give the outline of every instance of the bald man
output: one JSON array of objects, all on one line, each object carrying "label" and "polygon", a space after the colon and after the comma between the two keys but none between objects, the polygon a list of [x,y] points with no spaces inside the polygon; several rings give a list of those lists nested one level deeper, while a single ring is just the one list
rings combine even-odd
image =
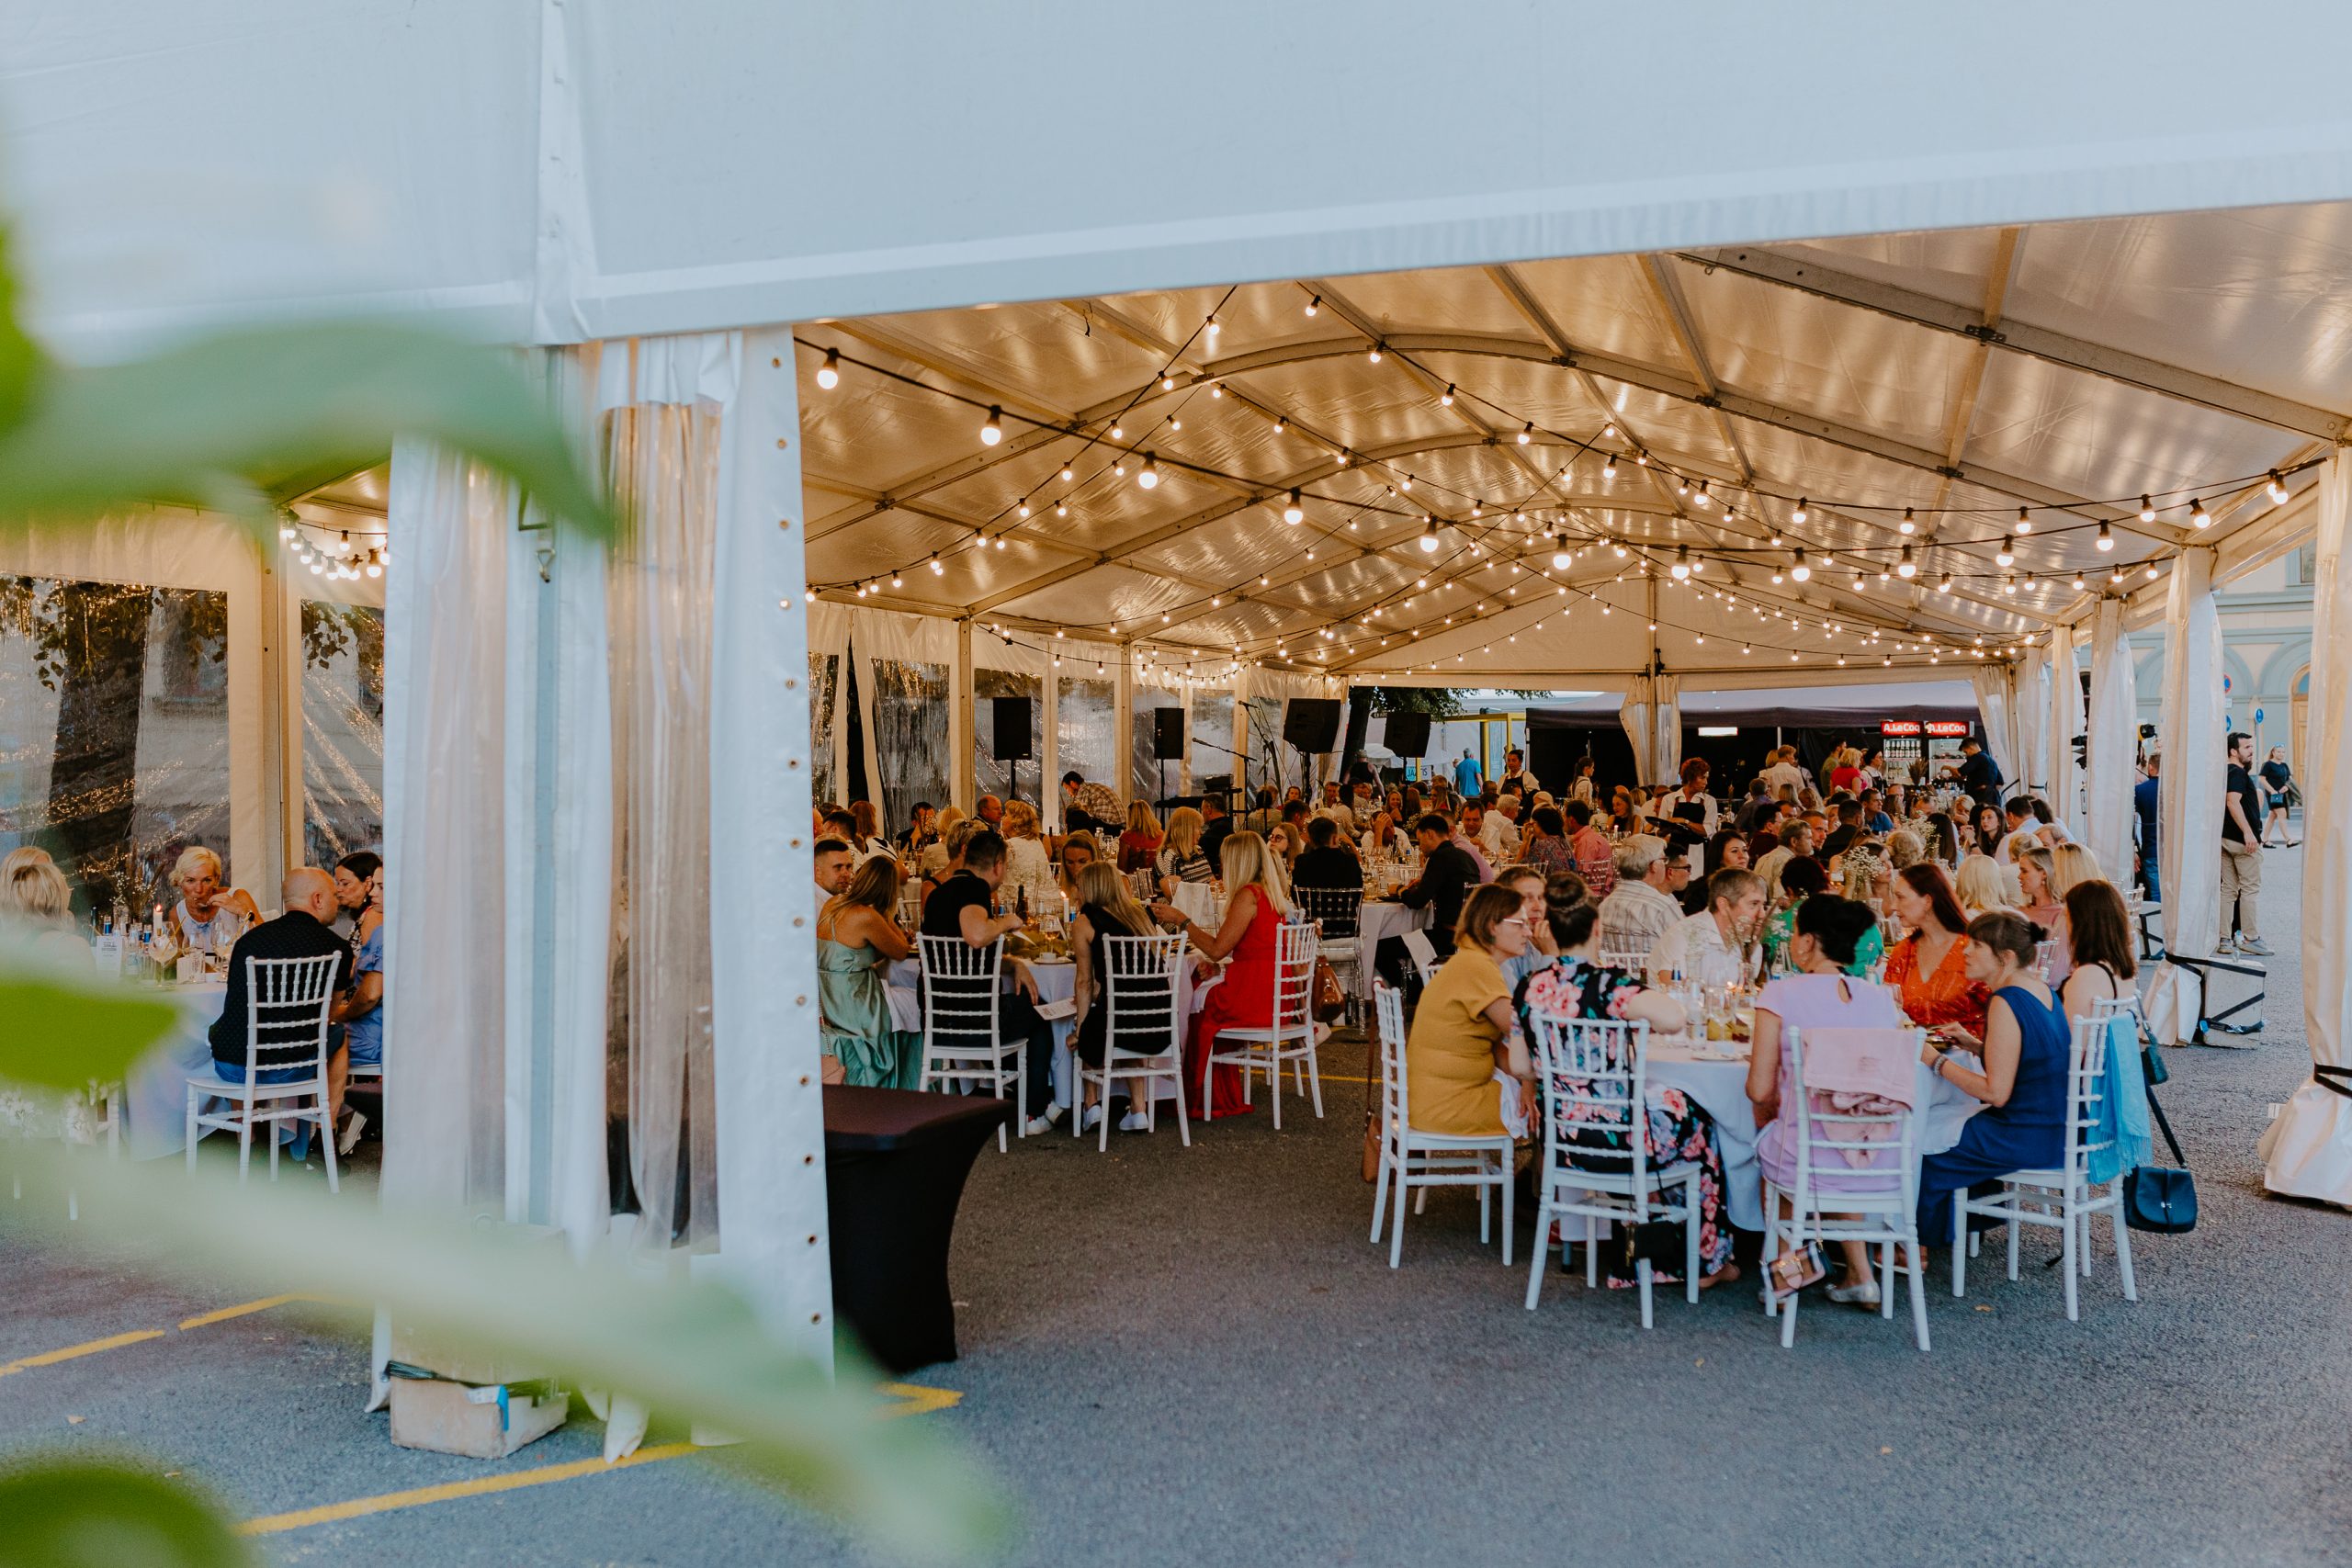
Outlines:
[{"label": "bald man", "polygon": [[[209,1032],[218,1077],[226,1083],[248,1083],[248,961],[333,957],[327,999],[330,1008],[350,988],[356,967],[351,949],[328,928],[337,907],[333,879],[319,868],[300,867],[287,874],[281,887],[283,913],[241,936],[231,953],[226,998],[220,1017]],[[260,1021],[252,1083],[277,1084],[306,1081],[317,1075],[317,1014],[273,1006]],[[341,1028],[329,1028],[327,1072],[331,1109],[338,1110],[347,1063]]]}]

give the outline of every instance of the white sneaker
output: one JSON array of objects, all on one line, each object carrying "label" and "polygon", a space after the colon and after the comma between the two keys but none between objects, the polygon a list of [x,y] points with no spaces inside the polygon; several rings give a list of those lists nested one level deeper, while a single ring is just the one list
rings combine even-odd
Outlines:
[{"label": "white sneaker", "polygon": [[1118,1122],[1118,1130],[1125,1133],[1135,1133],[1149,1131],[1149,1121],[1146,1112],[1139,1111],[1131,1111]]},{"label": "white sneaker", "polygon": [[1079,1127],[1081,1132],[1092,1131],[1098,1127],[1102,1119],[1104,1112],[1102,1105],[1099,1102],[1086,1106]]},{"label": "white sneaker", "polygon": [[347,1156],[356,1145],[368,1119],[355,1107],[349,1109],[347,1120],[337,1141],[336,1148],[338,1156]]}]

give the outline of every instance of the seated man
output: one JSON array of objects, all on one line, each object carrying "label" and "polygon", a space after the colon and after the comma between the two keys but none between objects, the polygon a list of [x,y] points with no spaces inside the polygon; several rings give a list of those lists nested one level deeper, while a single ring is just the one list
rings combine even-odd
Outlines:
[{"label": "seated man", "polygon": [[1614,856],[1615,887],[1600,904],[1600,940],[1604,949],[1648,951],[1664,931],[1685,918],[1679,900],[1668,888],[1672,875],[1664,843],[1654,836],[1639,835],[1623,841]]},{"label": "seated man", "polygon": [[1300,854],[1291,871],[1293,887],[1362,889],[1363,882],[1363,865],[1350,846],[1350,840],[1333,819],[1318,816],[1308,822],[1306,831],[1309,847]]},{"label": "seated man", "polygon": [[[1005,841],[996,831],[981,827],[964,841],[961,867],[938,884],[924,905],[920,931],[925,937],[958,938],[974,948],[984,948],[1024,924],[1018,914],[995,915],[993,900],[1005,874]],[[1023,1131],[1031,1136],[1049,1130],[1062,1111],[1052,1100],[1051,1077],[1054,1040],[1052,1023],[1037,1015],[1035,980],[1024,965],[1008,962],[1004,971],[1013,978],[1015,989],[1001,998],[998,1017],[1003,1038],[1024,1037],[1028,1043],[1024,1066],[1029,1119]]]},{"label": "seated man", "polygon": [[[248,1021],[250,1014],[248,961],[335,956],[330,996],[338,998],[349,988],[355,969],[352,950],[328,928],[337,906],[333,879],[318,868],[300,867],[286,874],[281,888],[283,913],[243,934],[231,951],[225,1004],[208,1032],[217,1075],[224,1083],[248,1082]],[[342,1028],[330,1024],[326,1073],[331,1117],[339,1117],[348,1063]],[[258,1038],[263,1047],[300,1043],[314,1025],[273,1021],[261,1024]],[[307,1064],[262,1068],[252,1081],[267,1085],[307,1080],[313,1071]],[[297,1145],[307,1152],[306,1140]]]},{"label": "seated man", "polygon": [[820,909],[827,900],[841,894],[847,887],[855,863],[849,843],[839,837],[823,837],[816,842],[812,855],[817,908]]},{"label": "seated man", "polygon": [[1767,908],[1763,881],[1750,871],[1728,867],[1714,874],[1706,884],[1708,908],[1677,921],[1661,935],[1649,954],[1648,968],[1654,981],[1679,974],[1701,986],[1744,983],[1754,978],[1761,963],[1760,935]]},{"label": "seated man", "polygon": [[1204,823],[1198,848],[1213,866],[1220,866],[1223,844],[1236,829],[1235,820],[1228,815],[1223,797],[1214,794],[1204,796],[1200,809]]},{"label": "seated man", "polygon": [[[1454,929],[1470,891],[1483,881],[1474,858],[1458,843],[1447,820],[1439,813],[1423,814],[1415,826],[1415,838],[1423,857],[1422,872],[1415,883],[1398,892],[1397,901],[1411,909],[1430,908],[1433,921],[1427,933],[1436,954],[1442,958],[1453,953]],[[1387,936],[1381,939],[1374,954],[1375,968],[1401,989],[1410,990],[1418,974],[1401,936]]]}]

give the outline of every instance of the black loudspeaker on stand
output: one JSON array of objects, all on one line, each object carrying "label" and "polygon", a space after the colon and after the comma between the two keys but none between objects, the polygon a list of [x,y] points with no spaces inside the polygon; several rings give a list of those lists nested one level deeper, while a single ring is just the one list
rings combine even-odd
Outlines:
[{"label": "black loudspeaker on stand", "polygon": [[1426,713],[1393,713],[1387,717],[1384,739],[1385,748],[1398,759],[1420,759],[1426,757],[1430,730],[1430,716]]},{"label": "black loudspeaker on stand", "polygon": [[992,754],[995,760],[1009,764],[1009,793],[1017,796],[1018,761],[1032,760],[1032,699],[1024,696],[1000,696],[992,698]]}]

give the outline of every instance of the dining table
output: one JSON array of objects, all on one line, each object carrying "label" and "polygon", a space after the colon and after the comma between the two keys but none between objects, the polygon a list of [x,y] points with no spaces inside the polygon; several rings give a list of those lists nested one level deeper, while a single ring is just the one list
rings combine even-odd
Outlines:
[{"label": "dining table", "polygon": [[1390,898],[1366,897],[1359,908],[1359,962],[1353,966],[1358,999],[1368,1014],[1373,1000],[1375,974],[1374,962],[1381,939],[1412,931],[1428,931],[1433,923],[1433,909],[1427,905],[1416,910]]},{"label": "dining table", "polygon": [[213,976],[184,983],[167,982],[153,989],[175,1007],[177,1016],[170,1032],[132,1064],[124,1076],[122,1138],[125,1150],[133,1160],[149,1160],[184,1152],[187,1076],[210,1070],[213,1060],[208,1032],[224,1009],[227,991],[226,978]]}]

